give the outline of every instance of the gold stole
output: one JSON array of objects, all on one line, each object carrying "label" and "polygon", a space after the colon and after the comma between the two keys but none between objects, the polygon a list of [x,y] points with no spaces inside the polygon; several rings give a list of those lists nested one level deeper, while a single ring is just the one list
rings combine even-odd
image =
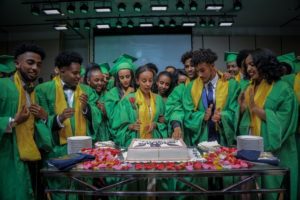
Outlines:
[{"label": "gold stole", "polygon": [[147,139],[152,138],[152,133],[150,132],[148,132],[149,127],[153,121],[156,113],[156,105],[155,103],[156,97],[154,93],[150,92],[150,106],[147,105],[145,98],[143,94],[140,89],[137,89],[137,90],[135,94],[136,100],[138,107],[138,114],[141,125],[140,132],[140,138]]},{"label": "gold stole", "polygon": [[188,76],[185,82],[185,85],[188,85],[190,82],[190,78]]},{"label": "gold stole", "polygon": [[297,98],[298,100],[299,105],[300,103],[300,72],[298,72],[295,77],[294,86],[294,90]]},{"label": "gold stole", "polygon": [[[254,101],[256,105],[260,108],[263,108],[266,100],[273,87],[273,83],[271,84],[267,84],[269,83],[265,80],[262,80],[260,84],[257,87],[257,89],[254,95]],[[251,112],[250,111],[251,119],[251,123],[250,127],[253,129],[251,131],[252,135],[260,136],[261,134],[261,120],[258,116]],[[254,92],[254,85],[252,84],[246,89],[245,94],[245,98],[248,109],[250,106],[250,88],[252,88]]]},{"label": "gold stole", "polygon": [[[79,100],[80,95],[84,93],[83,92],[80,87],[79,84],[74,92],[74,100],[75,106],[74,104],[75,115],[74,113],[75,119],[75,135],[72,130],[70,118],[65,120],[63,123],[64,127],[59,131],[60,144],[62,145],[67,143],[67,138],[73,136],[73,135],[78,136],[85,136],[86,134],[86,127],[87,129],[86,121],[85,117],[83,115],[80,101]],[[55,86],[56,90],[55,95],[55,112],[56,114],[60,114],[68,107],[67,103],[63,89],[62,83],[60,77],[56,77],[56,78],[52,80],[55,82]]]},{"label": "gold stole", "polygon": [[235,77],[235,80],[239,82],[240,82],[241,78],[241,76],[239,72]]},{"label": "gold stole", "polygon": [[[218,78],[215,96],[216,100],[216,104],[215,108],[218,109],[222,110],[223,109],[225,105],[227,100],[229,83],[228,81],[222,78],[221,79],[219,74],[218,73],[219,77],[219,80]],[[196,111],[197,110],[199,105],[199,101],[202,95],[203,89],[203,84],[202,80],[198,77],[199,78],[195,79],[193,85],[191,89],[192,100],[194,105],[194,111]]]},{"label": "gold stole", "polygon": [[[20,155],[20,159],[26,161],[34,161],[39,160],[41,159],[41,155],[36,144],[34,140],[34,126],[35,121],[34,117],[31,113],[29,117],[25,122],[24,122],[20,124],[15,127],[16,131],[16,135],[19,154]],[[26,102],[26,93],[23,87],[22,81],[19,72],[14,73],[14,81],[16,86],[19,93],[18,113],[22,110],[23,106],[27,107]],[[33,91],[30,95],[31,103],[35,103],[35,94]]]}]

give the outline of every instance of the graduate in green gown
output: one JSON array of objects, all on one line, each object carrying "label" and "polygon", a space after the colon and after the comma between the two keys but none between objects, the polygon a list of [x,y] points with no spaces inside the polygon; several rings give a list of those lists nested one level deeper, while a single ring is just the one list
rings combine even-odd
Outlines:
[{"label": "graduate in green gown", "polygon": [[131,142],[133,138],[167,138],[168,136],[166,126],[165,124],[159,122],[159,117],[164,115],[165,109],[163,101],[161,97],[151,92],[151,88],[154,80],[153,79],[154,73],[149,67],[145,65],[138,68],[136,72],[136,82],[139,87],[136,92],[128,95],[120,102],[115,112],[118,117],[113,120],[112,127],[115,131],[116,136],[115,136],[117,144],[122,147],[128,147]]},{"label": "graduate in green gown", "polygon": [[[41,199],[43,192],[41,186],[38,161],[42,159],[39,149],[49,150],[51,144],[48,135],[50,131],[44,122],[47,118],[47,113],[35,101],[34,82],[38,77],[42,66],[42,62],[45,56],[44,50],[37,45],[24,43],[18,46],[15,51],[15,57],[3,56],[0,57],[1,87],[2,91],[0,95],[1,102],[0,105],[0,122],[1,126],[0,133],[1,152],[0,161],[0,167],[3,169],[0,177],[0,195],[1,199]],[[17,70],[12,77],[9,77],[16,68]]]},{"label": "graduate in green gown", "polygon": [[[248,56],[245,61],[248,73],[251,79],[251,82],[244,92],[243,91],[239,97],[240,112],[239,135],[245,135],[249,134],[263,137],[264,143],[264,151],[272,152],[277,157],[280,159],[279,166],[290,168],[291,178],[291,199],[297,199],[298,161],[296,142],[296,132],[298,116],[298,112],[294,112],[298,110],[298,104],[293,91],[289,85],[283,81],[280,80],[281,72],[280,65],[275,56],[274,53],[267,49],[257,49]],[[282,177],[274,177],[265,177],[263,183],[268,188],[280,187],[282,181]],[[276,194],[266,195],[266,199],[276,199]]]},{"label": "graduate in green gown", "polygon": [[[56,57],[55,64],[59,69],[60,71],[59,75],[51,81],[38,85],[35,90],[38,103],[49,113],[47,124],[52,130],[52,136],[53,149],[46,154],[45,159],[56,158],[67,154],[67,138],[71,136],[80,136],[93,135],[100,125],[101,119],[99,110],[96,105],[97,97],[90,87],[79,83],[80,79],[80,66],[82,62],[82,58],[77,52],[62,52]],[[65,179],[48,178],[48,184],[50,188],[56,188],[67,187],[70,183]],[[53,194],[51,199],[63,199],[67,196],[63,195]]]},{"label": "graduate in green gown", "polygon": [[213,65],[217,58],[216,54],[209,49],[201,49],[193,52],[192,63],[195,67],[198,73],[198,78],[191,82],[185,89],[183,101],[183,105],[185,113],[184,120],[185,135],[190,138],[190,145],[196,146],[200,142],[217,140],[221,145],[225,146],[232,145],[235,139],[235,133],[237,126],[235,111],[237,104],[237,98],[239,91],[238,84],[235,80],[231,79],[227,81],[221,75],[217,73],[217,68]]},{"label": "graduate in green gown", "polygon": [[161,71],[156,78],[156,80],[153,88],[153,92],[159,94],[163,99],[165,103],[170,93],[172,92],[173,86],[172,74],[166,71]]},{"label": "graduate in green gown", "polygon": [[94,141],[107,141],[112,139],[110,133],[108,120],[106,112],[104,105],[104,96],[106,92],[105,87],[105,82],[104,80],[105,78],[100,69],[99,65],[94,63],[90,63],[88,67],[86,74],[86,77],[87,83],[90,87],[94,89],[95,92],[98,97],[97,103],[97,107],[99,108],[101,115],[101,123],[99,126],[99,128],[94,135],[95,136]]}]

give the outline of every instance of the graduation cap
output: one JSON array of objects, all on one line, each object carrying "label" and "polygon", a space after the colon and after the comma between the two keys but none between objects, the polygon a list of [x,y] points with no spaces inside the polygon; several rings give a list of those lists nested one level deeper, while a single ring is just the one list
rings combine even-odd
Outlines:
[{"label": "graduation cap", "polygon": [[101,63],[103,64],[99,64],[101,72],[104,74],[109,74],[110,67],[108,63]]},{"label": "graduation cap", "polygon": [[126,54],[122,54],[122,55],[118,57],[118,58],[113,61],[113,63],[116,63],[120,61],[125,61],[125,60],[129,61],[134,62],[138,59],[130,55]]},{"label": "graduation cap", "polygon": [[294,52],[290,52],[290,53],[285,54],[278,56],[277,55],[277,59],[279,62],[283,62],[289,64],[291,67],[293,72],[295,71],[295,67],[297,59],[296,60],[296,56]]},{"label": "graduation cap", "polygon": [[85,76],[86,70],[85,66],[81,65],[80,72],[80,76],[83,77]]},{"label": "graduation cap", "polygon": [[0,58],[0,72],[7,73],[11,73],[15,71],[16,69],[14,61],[14,57],[13,56],[5,55],[1,55]]},{"label": "graduation cap", "polygon": [[224,57],[224,61],[227,63],[236,61],[238,53],[236,52],[225,52]]},{"label": "graduation cap", "polygon": [[113,65],[113,66],[110,71],[110,75],[111,73],[114,77],[120,70],[125,69],[132,70],[134,73],[135,69],[135,65],[131,62],[121,60],[117,62]]}]

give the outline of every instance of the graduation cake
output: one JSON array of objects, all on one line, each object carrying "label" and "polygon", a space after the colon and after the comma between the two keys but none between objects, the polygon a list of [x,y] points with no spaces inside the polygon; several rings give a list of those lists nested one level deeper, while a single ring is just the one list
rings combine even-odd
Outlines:
[{"label": "graduation cake", "polygon": [[133,162],[137,162],[158,161],[187,161],[190,159],[188,151],[188,149],[185,144],[182,140],[166,139],[133,139],[129,147],[128,148],[127,154],[126,161]]}]

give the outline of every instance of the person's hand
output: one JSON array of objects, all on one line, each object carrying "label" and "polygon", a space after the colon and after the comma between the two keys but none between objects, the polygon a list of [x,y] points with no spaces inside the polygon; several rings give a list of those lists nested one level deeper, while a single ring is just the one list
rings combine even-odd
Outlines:
[{"label": "person's hand", "polygon": [[135,131],[139,131],[141,127],[141,125],[140,121],[136,121],[135,123],[131,124],[130,124],[128,128],[129,128],[129,130]]},{"label": "person's hand", "polygon": [[158,119],[158,122],[163,123],[165,123],[165,119],[163,115],[160,115]]},{"label": "person's hand", "polygon": [[172,134],[172,138],[176,140],[183,138],[182,137],[182,132],[181,127],[178,127],[174,128],[174,130]]},{"label": "person's hand", "polygon": [[81,94],[79,98],[79,100],[81,103],[82,111],[85,112],[87,108],[88,96],[85,94]]},{"label": "person's hand", "polygon": [[63,123],[66,119],[70,118],[74,115],[74,111],[75,112],[73,108],[66,108],[58,117],[60,122]]},{"label": "person's hand", "polygon": [[208,108],[207,108],[205,113],[204,120],[207,121],[209,120],[212,114],[212,112],[213,104],[210,104]]},{"label": "person's hand", "polygon": [[30,113],[36,117],[38,119],[47,120],[48,118],[48,113],[40,106],[36,104],[31,104],[31,106],[29,108]]},{"label": "person's hand", "polygon": [[240,106],[240,113],[242,113],[246,110],[247,106],[245,98],[245,92],[241,92],[238,98],[238,102]]},{"label": "person's hand", "polygon": [[21,111],[16,114],[14,120],[16,124],[16,125],[20,124],[24,122],[29,118],[30,114],[30,113],[27,107],[24,105],[21,110]]},{"label": "person's hand", "polygon": [[154,122],[153,121],[150,125],[146,126],[146,129],[148,133],[151,133],[157,126],[158,125]]},{"label": "person's hand", "polygon": [[218,123],[221,119],[221,109],[219,108],[217,109],[216,109],[213,116],[212,117],[212,121],[216,123]]},{"label": "person's hand", "polygon": [[103,103],[97,102],[97,106],[99,110],[100,109],[104,116],[107,116],[105,107]]},{"label": "person's hand", "polygon": [[222,77],[224,80],[228,80],[232,78],[232,75],[228,72],[224,72]]}]

